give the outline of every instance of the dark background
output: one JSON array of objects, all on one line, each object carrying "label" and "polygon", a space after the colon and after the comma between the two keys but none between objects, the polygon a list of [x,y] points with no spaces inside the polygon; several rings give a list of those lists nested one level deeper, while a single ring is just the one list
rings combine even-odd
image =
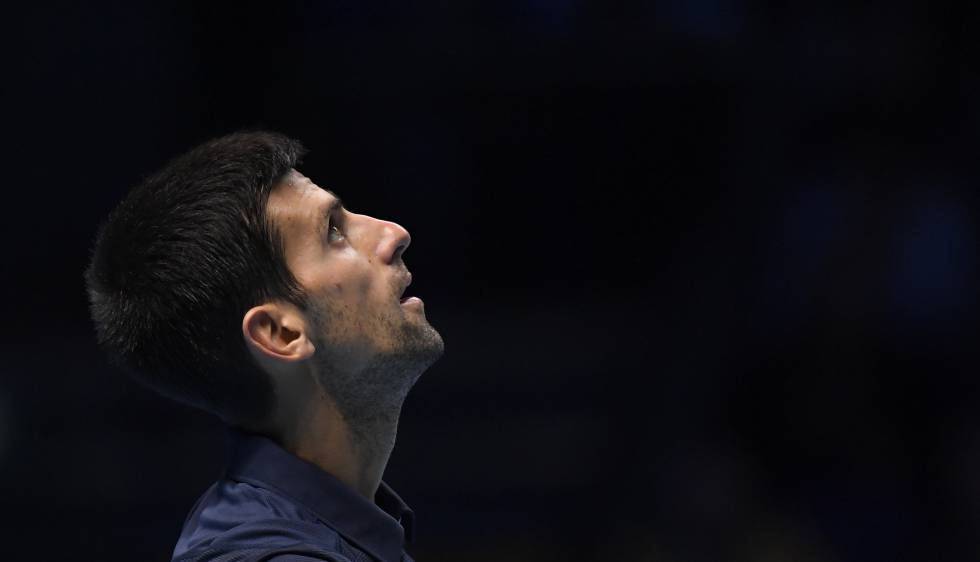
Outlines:
[{"label": "dark background", "polygon": [[154,396],[110,368],[95,346],[81,275],[97,225],[138,180],[195,143],[244,127],[267,127],[301,139],[312,151],[301,171],[343,196],[353,210],[399,221],[414,235],[406,258],[430,320],[446,337],[447,355],[424,375],[410,396],[386,478],[418,513],[418,542],[408,550],[420,561],[955,561],[980,559],[980,402],[977,390],[977,211],[980,69],[972,55],[979,10],[926,3],[768,5],[740,0],[660,0],[622,3],[576,0],[519,2],[281,2],[258,8],[235,2],[23,4],[8,11],[3,213],[3,361],[0,380],[0,532],[4,560],[168,560],[185,514],[221,469],[222,429],[214,419]]}]

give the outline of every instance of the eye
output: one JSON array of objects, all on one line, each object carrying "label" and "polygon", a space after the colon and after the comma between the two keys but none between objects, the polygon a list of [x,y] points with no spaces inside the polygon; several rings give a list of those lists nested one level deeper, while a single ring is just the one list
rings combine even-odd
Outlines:
[{"label": "eye", "polygon": [[331,224],[329,228],[328,235],[328,242],[331,243],[337,242],[344,239],[344,235],[339,226],[335,224]]}]

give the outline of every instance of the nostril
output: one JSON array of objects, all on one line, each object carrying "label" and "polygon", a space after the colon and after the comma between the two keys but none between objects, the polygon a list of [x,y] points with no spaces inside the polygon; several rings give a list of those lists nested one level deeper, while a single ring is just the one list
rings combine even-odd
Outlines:
[{"label": "nostril", "polygon": [[404,251],[408,248],[408,243],[404,242],[398,244],[394,251],[391,262],[396,262],[400,260]]},{"label": "nostril", "polygon": [[407,230],[395,223],[384,221],[386,230],[384,233],[385,240],[382,246],[378,248],[385,253],[380,254],[387,263],[396,263],[401,259],[405,251],[411,244],[411,237]]}]

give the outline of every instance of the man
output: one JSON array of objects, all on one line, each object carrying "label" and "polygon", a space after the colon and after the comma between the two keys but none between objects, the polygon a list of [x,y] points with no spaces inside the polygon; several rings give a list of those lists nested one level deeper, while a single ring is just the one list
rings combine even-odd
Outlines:
[{"label": "man", "polygon": [[410,244],[409,232],[397,224],[348,211],[334,192],[323,189],[295,169],[305,151],[299,143],[273,132],[232,133],[204,144],[179,157],[130,192],[100,228],[86,277],[99,343],[116,363],[162,394],[217,414],[229,427],[226,472],[191,509],[173,554],[173,561],[410,560],[403,547],[412,534],[412,511],[381,479],[393,447],[402,403],[414,382],[443,352],[442,336],[426,321],[422,300],[404,295],[412,278],[401,257]]}]

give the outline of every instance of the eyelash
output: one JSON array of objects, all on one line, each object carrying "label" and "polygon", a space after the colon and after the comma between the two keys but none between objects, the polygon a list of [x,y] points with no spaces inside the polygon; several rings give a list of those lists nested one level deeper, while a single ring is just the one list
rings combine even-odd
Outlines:
[{"label": "eyelash", "polygon": [[328,242],[334,242],[333,235],[335,231],[342,237],[344,237],[344,234],[337,223],[336,218],[335,220],[331,220],[331,224],[329,226],[327,235],[328,237]]}]

